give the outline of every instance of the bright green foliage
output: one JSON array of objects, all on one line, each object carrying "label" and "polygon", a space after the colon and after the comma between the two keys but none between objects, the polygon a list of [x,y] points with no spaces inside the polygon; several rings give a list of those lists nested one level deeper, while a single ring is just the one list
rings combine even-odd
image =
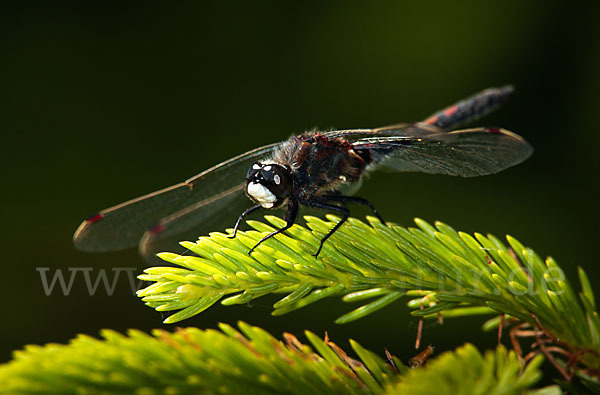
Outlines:
[{"label": "bright green foliage", "polygon": [[16,352],[13,361],[0,367],[0,393],[19,394],[55,393],[59,394],[118,393],[152,394],[159,393],[300,394],[378,394],[401,391],[405,388],[426,388],[419,385],[425,382],[439,394],[471,393],[472,388],[485,389],[492,393],[512,394],[533,385],[540,376],[539,366],[541,357],[535,359],[519,373],[521,366],[512,352],[508,355],[503,347],[483,358],[473,346],[467,345],[454,353],[446,353],[423,368],[410,370],[394,357],[394,367],[352,340],[350,345],[361,360],[353,359],[333,343],[324,341],[310,332],[305,333],[313,347],[300,343],[293,335],[284,334],[285,342],[278,340],[259,328],[240,323],[239,331],[227,325],[221,325],[221,331],[191,328],[181,329],[173,333],[157,329],[152,336],[135,330],[130,330],[127,336],[108,330],[103,331],[101,340],[81,335],[66,345],[29,346],[23,351]]},{"label": "bright green foliage", "polygon": [[[360,302],[365,304],[336,320],[343,323],[361,318],[388,305],[405,295],[419,297],[409,302],[415,316],[455,316],[490,313],[505,313],[513,317],[536,324],[538,320],[546,331],[575,349],[591,350],[581,358],[588,367],[600,368],[600,359],[592,353],[600,351],[600,323],[591,286],[583,270],[579,271],[582,291],[577,295],[554,260],[550,257],[544,261],[514,238],[507,235],[507,245],[492,235],[485,236],[476,233],[474,237],[438,222],[433,226],[423,220],[415,219],[418,228],[405,228],[392,224],[384,225],[374,218],[368,217],[369,225],[352,218],[326,242],[318,258],[313,257],[320,240],[339,219],[328,215],[330,222],[313,217],[306,217],[308,229],[295,224],[285,235],[279,235],[261,245],[250,257],[246,253],[265,233],[275,230],[271,226],[255,221],[248,222],[256,231],[242,232],[233,240],[220,233],[182,244],[201,257],[182,256],[170,253],[159,254],[162,258],[181,267],[156,267],[148,269],[139,278],[156,282],[138,293],[144,302],[160,311],[179,310],[164,321],[170,323],[188,318],[204,310],[220,300],[224,305],[244,303],[268,293],[286,293],[274,306],[274,315],[284,314],[329,296],[342,296],[346,302]],[[279,228],[285,222],[278,217],[266,216],[267,221]],[[372,302],[364,302],[371,298],[377,298]]]},{"label": "bright green foliage", "polygon": [[342,359],[316,335],[306,332],[307,336],[319,354],[289,335],[288,345],[276,339],[260,328],[240,323],[241,332],[228,325],[221,324],[221,331],[186,328],[172,333],[156,329],[152,336],[131,329],[126,337],[109,329],[102,332],[102,341],[81,334],[68,345],[28,346],[25,351],[15,353],[14,361],[0,368],[1,392],[37,393],[41,392],[70,393],[106,392],[113,393],[137,391],[144,394],[165,391],[169,393],[196,393],[200,391],[240,394],[265,393],[327,394],[336,393],[381,393],[383,385],[396,378],[397,373],[371,352],[363,351],[367,357],[363,362]]},{"label": "bright green foliage", "polygon": [[[424,368],[412,370],[403,377],[400,382],[388,389],[388,394],[435,395],[462,395],[520,394],[537,382],[541,376],[538,367],[544,359],[540,356],[534,358],[520,374],[521,366],[516,355],[513,351],[509,352],[501,345],[494,351],[487,351],[484,357],[472,344],[467,344],[452,352],[446,352],[427,364]],[[558,395],[562,393],[558,387],[552,387],[544,390],[544,394],[553,394]]]}]

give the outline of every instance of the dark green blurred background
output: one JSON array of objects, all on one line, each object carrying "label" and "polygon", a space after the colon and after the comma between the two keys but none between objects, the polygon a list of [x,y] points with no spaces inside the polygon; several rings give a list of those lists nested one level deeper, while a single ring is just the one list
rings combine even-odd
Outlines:
[{"label": "dark green blurred background", "polygon": [[[9,360],[11,351],[29,343],[64,342],[78,333],[97,334],[100,328],[161,328],[161,315],[144,306],[132,293],[124,275],[119,281],[114,295],[108,297],[102,288],[91,297],[79,272],[69,297],[57,291],[46,297],[36,267],[63,268],[78,267],[103,268],[143,266],[135,250],[106,254],[85,254],[74,250],[70,237],[82,219],[98,210],[182,180],[229,157],[314,127],[361,128],[416,120],[483,88],[511,83],[518,89],[508,106],[477,124],[502,126],[523,135],[535,148],[534,156],[525,163],[495,176],[470,179],[408,174],[375,174],[366,182],[360,195],[370,198],[387,219],[408,226],[414,217],[444,221],[461,230],[511,234],[543,255],[553,254],[575,284],[575,267],[581,264],[598,284],[597,250],[599,144],[600,80],[600,29],[592,2],[571,6],[555,1],[459,2],[395,2],[376,3],[262,3],[124,4],[114,7],[89,3],[69,7],[1,8],[0,129],[2,136],[2,264],[0,288],[2,335],[0,361]],[[385,346],[405,360],[412,355],[417,323],[401,302],[365,319],[341,327],[332,320],[353,308],[334,298],[282,317],[270,317],[272,298],[263,298],[249,306],[215,307],[181,324],[212,328],[220,321],[232,323],[240,319],[262,326],[278,335],[285,330],[299,334],[305,329],[328,334],[342,345],[351,336],[382,355]],[[481,317],[426,325],[423,342],[435,344],[440,352],[469,340],[484,348],[495,345],[495,334],[481,334]]]}]

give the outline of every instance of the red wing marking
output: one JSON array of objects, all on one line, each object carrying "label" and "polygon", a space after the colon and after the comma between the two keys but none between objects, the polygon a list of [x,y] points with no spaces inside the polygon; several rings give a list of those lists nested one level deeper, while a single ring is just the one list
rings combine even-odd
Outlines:
[{"label": "red wing marking", "polygon": [[165,230],[165,228],[163,224],[157,224],[148,230],[148,232],[151,236],[155,236]]},{"label": "red wing marking", "polygon": [[92,224],[104,218],[104,215],[101,213],[97,213],[99,214],[95,214],[86,219],[86,221],[88,224]]},{"label": "red wing marking", "polygon": [[458,107],[457,105],[453,105],[453,106],[446,108],[448,109],[443,110],[443,114],[449,117],[453,115],[458,109]]},{"label": "red wing marking", "polygon": [[438,119],[438,118],[435,114],[424,121],[422,123],[430,125],[436,124],[435,123]]}]

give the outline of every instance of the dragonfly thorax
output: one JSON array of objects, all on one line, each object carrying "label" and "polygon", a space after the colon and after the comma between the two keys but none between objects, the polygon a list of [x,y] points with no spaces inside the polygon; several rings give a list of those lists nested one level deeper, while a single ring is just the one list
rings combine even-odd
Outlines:
[{"label": "dragonfly thorax", "polygon": [[286,199],[293,193],[293,182],[292,177],[288,169],[282,165],[271,163],[264,163],[256,162],[248,171],[246,178],[246,193],[251,199],[259,204],[264,208],[275,208],[283,204]]}]

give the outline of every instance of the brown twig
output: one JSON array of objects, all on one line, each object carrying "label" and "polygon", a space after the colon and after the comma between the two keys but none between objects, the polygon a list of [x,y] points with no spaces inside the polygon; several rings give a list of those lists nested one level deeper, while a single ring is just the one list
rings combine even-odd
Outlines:
[{"label": "brown twig", "polygon": [[[424,320],[422,316],[419,320],[419,321],[417,329],[417,334],[415,344],[415,349],[419,349],[421,340]],[[423,310],[424,308],[422,302],[420,305],[420,310]]]},{"label": "brown twig", "polygon": [[522,328],[526,327],[530,325],[529,323],[522,323],[510,329],[509,335],[511,340],[511,342],[512,346],[518,357],[522,362],[523,358],[523,354],[521,346],[517,338],[517,337],[516,333]]},{"label": "brown twig", "polygon": [[433,353],[434,352],[434,348],[432,345],[428,345],[425,349],[413,357],[409,360],[409,365],[414,368],[422,366],[426,361]]},{"label": "brown twig", "polygon": [[[562,366],[558,363],[554,357],[546,347],[545,348],[544,342],[538,342],[541,351],[546,357],[550,362],[559,372],[568,382],[571,382],[572,377],[568,374]],[[540,337],[541,335],[537,336]]]},{"label": "brown twig", "polygon": [[397,372],[399,372],[399,371],[395,363],[394,358],[390,351],[386,348],[384,351],[389,362],[393,369]]}]

